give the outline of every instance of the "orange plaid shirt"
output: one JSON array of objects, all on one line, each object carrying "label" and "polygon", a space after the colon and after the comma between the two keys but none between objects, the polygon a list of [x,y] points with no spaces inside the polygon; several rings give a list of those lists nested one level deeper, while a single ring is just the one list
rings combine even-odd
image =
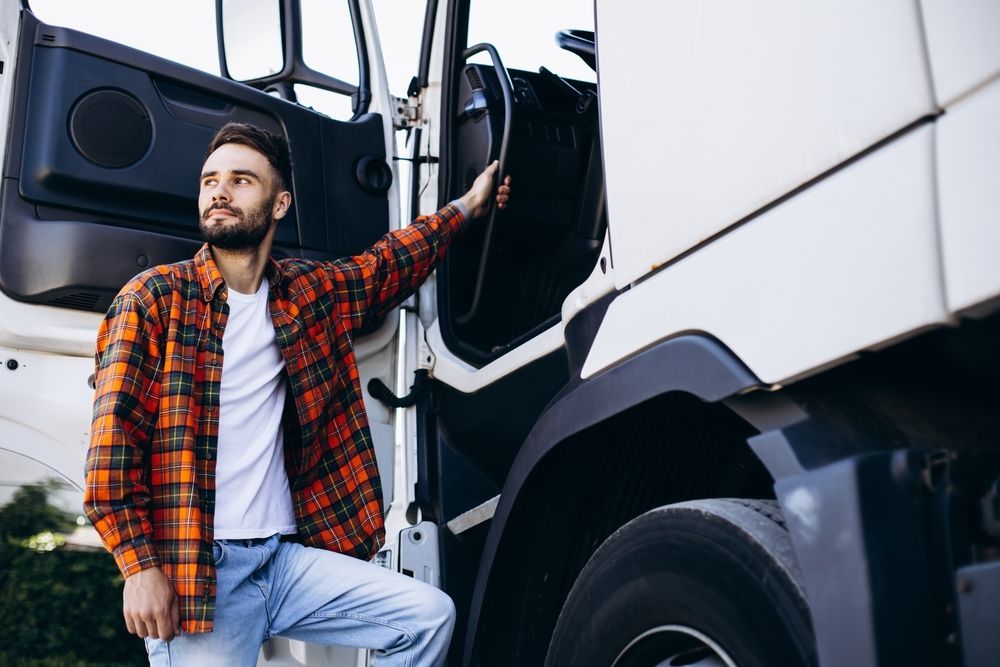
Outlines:
[{"label": "orange plaid shirt", "polygon": [[[228,315],[226,286],[206,244],[192,260],[146,270],[125,286],[113,302],[98,332],[96,355],[96,392],[86,469],[85,510],[125,578],[145,568],[161,567],[178,592],[182,627],[186,633],[212,631],[216,582],[212,552],[220,386],[224,352],[222,343]],[[388,234],[363,254],[327,263],[300,259],[272,260],[268,266],[270,310],[290,389],[283,417],[285,462],[297,523],[297,538],[304,544],[370,559],[384,539],[381,490],[352,341],[356,333],[370,329],[413,292],[430,273],[464,220],[461,209],[451,204],[434,215],[422,217],[404,229]]]}]

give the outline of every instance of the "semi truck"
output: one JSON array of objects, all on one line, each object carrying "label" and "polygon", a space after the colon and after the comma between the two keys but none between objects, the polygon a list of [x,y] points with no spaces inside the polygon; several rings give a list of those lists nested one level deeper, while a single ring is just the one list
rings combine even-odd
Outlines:
[{"label": "semi truck", "polygon": [[[417,71],[407,90],[390,94],[372,0],[320,4],[306,0],[215,1],[220,76],[85,32],[41,21],[24,0],[0,0],[0,155],[0,450],[9,474],[29,482],[49,475],[80,487],[90,419],[95,333],[117,289],[146,267],[188,258],[197,250],[196,180],[207,141],[225,121],[248,121],[284,134],[294,155],[293,210],[277,231],[275,254],[323,259],[353,254],[404,222],[400,210],[431,211],[459,195],[494,158],[515,185],[510,207],[469,223],[434,275],[405,306],[355,342],[384,490],[388,539],[375,561],[443,588],[455,600],[459,615],[449,665],[933,666],[998,664],[1000,637],[1000,330],[1000,4],[987,0],[900,0],[799,3],[692,0],[582,3],[583,10],[513,1],[427,0]],[[275,639],[263,647],[259,664],[365,664],[367,653]],[[567,17],[546,34],[565,66],[512,56],[540,22]],[[323,10],[342,20],[336,73],[307,56],[329,20]],[[319,93],[335,98],[337,113],[307,102]]]}]

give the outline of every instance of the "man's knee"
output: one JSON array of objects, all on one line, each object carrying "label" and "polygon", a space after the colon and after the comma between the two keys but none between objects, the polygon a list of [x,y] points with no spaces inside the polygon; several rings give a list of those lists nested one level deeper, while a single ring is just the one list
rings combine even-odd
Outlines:
[{"label": "man's knee", "polygon": [[428,586],[429,590],[427,597],[427,610],[429,617],[437,619],[443,624],[454,625],[456,613],[454,602],[448,594],[436,588]]},{"label": "man's knee", "polygon": [[445,625],[453,629],[456,619],[456,610],[455,605],[451,597],[438,589],[434,589],[437,594],[437,610]]},{"label": "man's knee", "polygon": [[418,604],[419,610],[416,617],[423,619],[428,630],[434,631],[440,629],[450,634],[454,627],[456,615],[455,605],[450,596],[433,586],[427,585],[420,587],[420,598]]}]

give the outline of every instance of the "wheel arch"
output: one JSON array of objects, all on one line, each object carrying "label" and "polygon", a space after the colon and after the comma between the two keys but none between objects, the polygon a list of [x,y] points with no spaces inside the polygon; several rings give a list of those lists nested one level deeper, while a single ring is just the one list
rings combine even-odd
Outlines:
[{"label": "wheel arch", "polygon": [[[472,598],[462,663],[473,663],[486,622],[488,634],[505,635],[506,629],[497,627],[487,609],[496,603],[489,583],[503,579],[509,596],[516,596],[503,572],[507,567],[503,553],[519,550],[532,540],[532,533],[557,523],[561,536],[569,529],[564,523],[578,520],[581,515],[561,511],[573,504],[560,494],[580,486],[575,476],[552,475],[553,468],[589,477],[607,472],[599,450],[612,437],[621,437],[614,445],[628,447],[628,430],[653,428],[665,418],[695,423],[707,413],[714,415],[709,421],[725,433],[719,446],[742,457],[734,464],[732,456],[712,457],[720,451],[698,447],[645,448],[619,454],[628,460],[630,475],[646,475],[665,464],[663,457],[666,449],[679,456],[701,457],[702,480],[719,479],[719,465],[751,468],[756,478],[767,475],[745,441],[757,431],[721,401],[760,384],[759,380],[721,343],[703,334],[687,334],[661,343],[592,378],[572,381],[551,402],[523,443],[507,477],[486,540]],[[564,556],[585,562],[606,535],[633,516],[604,516],[607,525],[592,535],[576,534],[574,543],[555,537],[553,549]],[[619,514],[645,511],[667,482],[657,481],[658,489],[628,500]],[[521,570],[522,584],[536,575],[548,577],[538,571],[526,572]],[[700,431],[691,443],[714,435]],[[697,492],[689,490],[679,501],[699,496]],[[623,486],[616,490],[627,495],[630,489]],[[657,465],[643,458],[646,454],[656,460]],[[532,514],[536,520],[525,521],[525,514]],[[561,478],[563,484],[549,482]]]}]

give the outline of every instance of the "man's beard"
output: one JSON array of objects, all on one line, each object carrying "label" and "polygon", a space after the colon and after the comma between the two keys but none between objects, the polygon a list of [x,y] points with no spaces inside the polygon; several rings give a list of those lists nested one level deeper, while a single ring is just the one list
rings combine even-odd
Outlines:
[{"label": "man's beard", "polygon": [[[203,236],[210,245],[221,249],[233,251],[248,251],[256,249],[267,235],[273,221],[270,213],[278,193],[274,193],[246,212],[240,208],[229,204],[213,203],[201,213],[200,228]],[[215,224],[210,226],[206,224],[214,211],[219,209],[231,211],[239,221],[233,225]]]}]

